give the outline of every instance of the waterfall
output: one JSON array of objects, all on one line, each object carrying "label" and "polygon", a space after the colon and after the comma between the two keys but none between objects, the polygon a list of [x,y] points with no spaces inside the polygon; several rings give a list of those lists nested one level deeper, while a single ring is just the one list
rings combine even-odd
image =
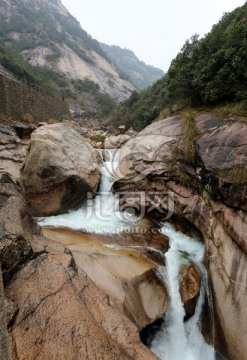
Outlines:
[{"label": "waterfall", "polygon": [[71,211],[69,213],[60,215],[47,217],[36,219],[41,226],[45,226],[62,227],[77,230],[79,230],[90,233],[99,233],[97,234],[106,233],[111,234],[120,233],[129,228],[136,223],[135,215],[120,212],[118,206],[118,202],[116,197],[111,190],[114,179],[114,174],[118,164],[119,150],[114,151],[109,151],[109,160],[104,162],[101,170],[102,174],[100,183],[99,190],[93,199],[89,193],[86,203],[82,205],[82,207],[77,210]]},{"label": "waterfall", "polygon": [[[204,245],[201,243],[185,235],[176,231],[167,223],[161,228],[161,232],[169,237],[170,241],[170,250],[164,255],[166,266],[160,268],[161,275],[168,288],[170,299],[170,304],[169,309],[165,317],[165,324],[152,343],[151,349],[162,360],[215,360],[214,348],[205,342],[200,330],[200,323],[204,300],[207,289],[206,273],[203,268],[201,262],[204,252]],[[87,203],[77,210],[66,214],[39,219],[39,224],[45,226],[64,227],[91,233],[106,234],[113,234],[120,233],[127,229],[130,229],[137,224],[141,226],[140,220],[133,215],[124,215],[119,211],[118,202],[115,196],[111,191],[114,177],[114,173],[118,164],[118,152],[113,153],[109,152],[110,159],[104,162],[102,169],[102,174],[99,191],[94,198],[88,198]],[[202,283],[200,293],[194,315],[186,322],[184,322],[185,312],[180,296],[179,285],[179,270],[181,265],[191,262],[197,265],[201,272],[202,276]]]},{"label": "waterfall", "polygon": [[200,319],[202,311],[206,288],[205,283],[205,277],[202,272],[203,279],[200,293],[194,315],[188,321],[184,323],[185,311],[181,300],[179,288],[179,270],[181,265],[188,263],[188,259],[193,262],[203,271],[201,262],[204,252],[204,245],[193,239],[185,235],[174,230],[169,224],[165,224],[162,229],[162,233],[168,236],[170,240],[170,250],[165,254],[166,266],[161,268],[161,274],[168,288],[170,299],[170,304],[169,309],[165,317],[165,322],[163,327],[157,335],[152,343],[151,350],[162,360],[215,360],[214,348],[205,342],[200,329]]}]

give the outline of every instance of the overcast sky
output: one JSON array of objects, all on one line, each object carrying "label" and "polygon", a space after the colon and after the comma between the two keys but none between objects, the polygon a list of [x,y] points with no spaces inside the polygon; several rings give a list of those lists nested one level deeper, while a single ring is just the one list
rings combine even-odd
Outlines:
[{"label": "overcast sky", "polygon": [[244,4],[247,0],[61,0],[70,13],[81,23],[82,28],[99,41],[104,42],[110,45],[115,45],[132,50],[139,58],[148,64],[158,67],[166,71],[171,61],[176,55],[183,45],[186,39],[190,38],[193,34],[197,33],[202,36],[211,30],[212,26],[222,17],[223,13],[231,11],[237,7]]}]

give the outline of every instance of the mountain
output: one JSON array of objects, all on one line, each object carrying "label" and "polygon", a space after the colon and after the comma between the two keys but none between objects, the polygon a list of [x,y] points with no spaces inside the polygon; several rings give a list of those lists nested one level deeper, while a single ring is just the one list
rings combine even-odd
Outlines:
[{"label": "mountain", "polygon": [[121,48],[121,47],[114,45],[110,46],[106,44],[102,43],[100,45],[109,58],[116,64],[120,71],[127,75],[129,80],[136,88],[140,90],[146,88],[154,83],[158,80],[164,75],[164,71],[158,68],[146,64],[138,59],[134,52],[130,50]]},{"label": "mountain", "polygon": [[183,47],[171,64],[166,75],[148,89],[144,90],[139,93],[135,92],[124,102],[119,105],[114,118],[115,125],[124,124],[128,126],[133,126],[136,130],[140,130],[156,119],[172,114],[176,110],[186,107],[192,107],[196,108],[205,107],[225,107],[223,110],[228,112],[235,111],[240,115],[246,116],[247,112],[247,38],[246,34],[247,24],[247,1],[242,7],[238,7],[234,11],[225,14],[222,18],[212,29],[207,35],[200,39],[198,35],[193,35],[190,40],[186,41]]},{"label": "mountain", "polygon": [[[60,0],[0,0],[0,46],[8,58],[12,57],[12,71],[17,62],[23,68],[23,60],[33,68],[26,67],[25,72],[34,73],[32,77],[54,89],[67,99],[78,104],[83,108],[96,110],[103,105],[110,108],[114,105],[112,100],[121,101],[127,98],[135,88],[130,82],[122,78],[117,68],[102,49],[99,43],[83,30],[77,20],[69,13]],[[7,58],[1,54],[0,59],[4,57],[5,62],[4,66],[8,65]]]}]

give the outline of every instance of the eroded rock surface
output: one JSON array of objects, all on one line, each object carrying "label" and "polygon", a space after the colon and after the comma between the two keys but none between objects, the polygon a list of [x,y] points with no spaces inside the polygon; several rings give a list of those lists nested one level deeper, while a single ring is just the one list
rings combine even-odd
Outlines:
[{"label": "eroded rock surface", "polygon": [[17,134],[11,126],[7,125],[0,125],[0,171],[8,172],[15,181],[19,180],[20,174],[20,170],[24,162],[28,145],[26,141],[21,140],[17,135]]},{"label": "eroded rock surface", "polygon": [[[16,360],[23,359],[73,359],[78,360],[125,359],[154,360],[158,358],[141,343],[137,327],[124,313],[125,306],[114,296],[110,296],[101,289],[105,279],[101,277],[101,282],[94,284],[87,273],[83,271],[83,266],[77,267],[74,259],[68,248],[57,242],[49,241],[43,237],[40,227],[33,221],[28,212],[27,206],[18,186],[13,181],[7,173],[0,173],[0,260],[2,265],[5,282],[5,303],[10,340],[11,359]],[[142,269],[141,276],[137,276],[138,265],[134,266],[134,262],[128,262],[127,252],[121,255],[126,258],[127,264],[130,268],[126,283],[129,293],[134,292],[137,284],[140,298],[145,299],[145,309],[151,319],[154,314],[150,308],[151,295],[147,298],[148,291],[157,289],[163,296],[159,301],[166,304],[166,292],[154,275],[149,274],[149,269],[153,268],[153,262],[149,260],[149,265],[144,262],[145,254],[138,260]],[[118,268],[118,275],[116,263],[108,261],[109,272],[116,278],[126,272],[126,268]],[[137,310],[137,316],[140,326],[140,315]],[[147,321],[148,316],[143,316],[142,320]],[[158,307],[152,306],[154,313]],[[91,270],[96,265],[94,261]],[[144,288],[150,284],[150,289]],[[156,289],[152,284],[154,280]]]},{"label": "eroded rock surface", "polygon": [[[112,359],[154,360],[158,358],[141,343],[138,330],[157,317],[161,317],[167,306],[167,294],[164,286],[155,274],[155,267],[159,258],[156,254],[152,260],[152,252],[145,249],[139,253],[130,250],[105,248],[106,254],[85,250],[84,254],[80,255],[75,245],[67,248],[61,244],[45,239],[40,228],[30,216],[27,205],[18,186],[7,173],[0,172],[0,257],[5,283],[5,303],[10,340],[11,360],[42,359],[72,359],[79,360]],[[46,137],[39,141],[49,145],[52,135],[46,133]],[[159,247],[166,249],[167,245],[165,240]],[[119,294],[113,291],[115,283],[119,290]],[[16,139],[11,133],[6,136]],[[116,281],[112,285],[111,280]]]},{"label": "eroded rock surface", "polygon": [[104,146],[105,149],[115,149],[119,148],[129,140],[130,140],[131,137],[128,135],[122,134],[124,135],[110,136],[109,136],[105,139]]},{"label": "eroded rock surface", "polygon": [[[165,286],[156,273],[157,266],[163,264],[164,260],[158,251],[150,247],[142,247],[142,242],[134,239],[125,241],[124,236],[112,235],[111,237],[86,234],[81,233],[64,229],[52,229],[46,228],[44,231],[45,236],[55,241],[61,242],[72,252],[77,268],[90,278],[97,287],[101,289],[109,296],[118,301],[125,314],[132,320],[139,330],[163,316],[168,308],[168,294]],[[164,235],[160,245],[161,248],[163,239],[163,248],[167,248],[167,239]]]},{"label": "eroded rock surface", "polygon": [[41,234],[41,228],[34,222],[29,214],[27,206],[21,193],[19,188],[7,173],[0,172],[0,261],[2,265],[3,277],[6,283],[12,275],[19,270],[20,266],[28,260],[33,254],[31,243],[35,237],[39,237]]},{"label": "eroded rock surface", "polygon": [[100,178],[100,169],[101,159],[98,153],[91,145],[87,143],[79,133],[72,129],[67,124],[61,124],[47,125],[39,128],[32,134],[29,149],[22,172],[21,183],[24,195],[27,201],[31,211],[34,216],[45,216],[63,213],[77,207],[85,201],[88,192],[95,194]]},{"label": "eroded rock surface", "polygon": [[[114,185],[115,191],[121,191],[122,202],[130,206],[138,206],[153,207],[155,201],[160,209],[166,210],[170,207],[172,212],[188,220],[200,230],[204,238],[206,249],[205,259],[212,285],[215,311],[215,318],[218,319],[216,331],[217,346],[229,360],[245,360],[247,351],[245,336],[247,329],[246,319],[247,313],[246,277],[247,251],[247,216],[246,212],[247,184],[247,124],[240,119],[234,118],[227,120],[221,119],[214,114],[203,114],[196,117],[190,117],[189,121],[181,117],[169,118],[150,125],[137,136],[129,141],[124,145],[120,155],[120,165],[118,171],[118,176]],[[145,203],[141,203],[137,196],[133,204],[133,192],[145,192]],[[167,193],[169,193],[173,203],[169,204]],[[128,198],[128,191],[132,194],[131,199]]]},{"label": "eroded rock surface", "polygon": [[214,195],[214,197],[226,203],[230,206],[247,211],[247,171],[246,167],[247,163],[247,154],[246,150],[247,146],[247,128],[246,124],[240,122],[236,122],[231,124],[225,124],[224,126],[218,127],[215,130],[208,132],[198,139],[196,143],[197,148],[196,151],[198,165],[200,165],[202,170],[198,173],[202,176],[202,182],[207,185],[207,190]]},{"label": "eroded rock surface", "polygon": [[153,354],[140,342],[137,330],[133,323],[120,311],[118,305],[92,283],[86,275],[78,277],[75,264],[70,254],[62,253],[54,246],[49,254],[44,254],[32,261],[16,275],[14,281],[7,287],[6,292],[7,297],[16,303],[19,309],[12,323],[10,331],[11,349],[11,359],[64,359],[87,360],[118,359],[152,360],[159,359]]}]

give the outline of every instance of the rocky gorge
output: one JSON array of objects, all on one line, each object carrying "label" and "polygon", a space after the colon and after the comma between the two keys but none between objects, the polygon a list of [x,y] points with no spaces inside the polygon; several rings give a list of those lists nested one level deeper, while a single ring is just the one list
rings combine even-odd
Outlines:
[{"label": "rocky gorge", "polygon": [[[246,308],[246,194],[247,188],[246,167],[247,125],[243,118],[223,119],[212,113],[197,115],[190,113],[169,118],[153,123],[138,134],[134,133],[113,136],[106,131],[86,131],[77,124],[72,122],[41,126],[24,139],[15,128],[6,125],[1,126],[1,209],[0,213],[1,229],[0,259],[2,264],[11,359],[151,359],[159,358],[140,341],[139,332],[159,319],[169,310],[170,304],[169,290],[160,276],[159,269],[165,265],[163,254],[168,253],[170,247],[168,235],[153,230],[161,227],[160,222],[172,213],[171,222],[174,227],[190,236],[196,237],[205,244],[204,262],[212,289],[214,312],[214,347],[229,360],[245,360]],[[138,215],[143,209],[150,216],[141,220],[141,228],[147,231],[132,233],[124,232],[119,234],[89,233],[62,227],[40,227],[32,217],[59,216],[67,212],[76,211],[85,203],[88,191],[96,198],[101,175],[102,159],[95,147],[104,148],[102,154],[106,161],[109,156],[107,149],[121,148],[113,186],[114,192],[119,195],[122,210],[133,208]],[[191,262],[180,267],[179,289],[186,315],[189,319],[194,314],[200,291],[202,279],[197,266]],[[204,331],[206,337],[210,338],[210,331]]]},{"label": "rocky gorge", "polygon": [[[121,191],[123,197],[122,201],[128,204],[128,191],[135,192],[155,193],[156,201],[165,210],[169,210],[167,200],[163,201],[162,197],[169,195],[173,201],[173,212],[180,217],[186,219],[200,230],[203,236],[206,247],[205,262],[209,274],[214,299],[216,326],[216,342],[222,352],[227,358],[244,360],[246,356],[245,340],[246,328],[246,322],[242,320],[246,318],[246,244],[247,225],[246,218],[247,175],[246,168],[247,162],[246,153],[247,129],[245,118],[232,118],[227,121],[212,114],[202,114],[198,116],[187,114],[183,117],[178,116],[162,120],[149,126],[139,133],[137,137],[131,140],[123,147],[119,161],[118,178],[114,183],[115,191]],[[149,197],[145,197],[145,203],[140,203],[137,198],[136,206],[149,207],[153,205]],[[130,200],[133,207],[133,196]]]}]

